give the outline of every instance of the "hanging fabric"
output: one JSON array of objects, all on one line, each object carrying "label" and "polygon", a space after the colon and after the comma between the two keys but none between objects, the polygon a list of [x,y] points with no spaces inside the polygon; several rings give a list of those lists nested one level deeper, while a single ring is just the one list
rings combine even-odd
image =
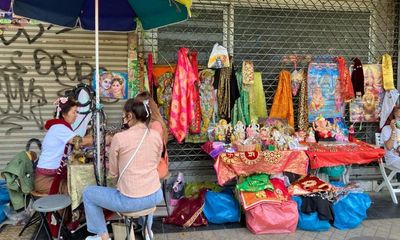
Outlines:
[{"label": "hanging fabric", "polygon": [[254,66],[252,61],[248,60],[244,60],[242,64],[242,70],[243,80],[243,84],[250,85],[252,85],[254,82]]},{"label": "hanging fabric", "polygon": [[364,96],[364,77],[363,66],[359,58],[354,58],[353,63],[353,68],[351,78],[352,83],[354,92],[354,95],[357,95],[357,92],[360,92],[362,97],[363,94]]},{"label": "hanging fabric", "polygon": [[153,57],[152,53],[150,53],[148,54],[147,63],[147,73],[149,89],[150,95],[153,96],[153,92],[152,92],[154,84],[153,77]]},{"label": "hanging fabric", "polygon": [[[231,111],[234,106],[235,101],[239,98],[239,92],[237,84],[237,80],[233,66],[232,65],[228,68],[223,68],[216,71],[216,79],[218,82],[217,100],[218,104],[218,112],[221,119],[224,119],[230,122],[231,115]],[[233,61],[230,62],[233,63]]]},{"label": "hanging fabric", "polygon": [[194,75],[196,77],[194,86],[193,87],[193,91],[194,111],[194,118],[190,120],[190,124],[189,131],[192,134],[196,134],[200,133],[201,127],[201,110],[199,92],[198,70],[197,53],[198,52],[194,51],[190,53],[190,60]]},{"label": "hanging fabric", "polygon": [[258,123],[258,118],[266,118],[267,116],[267,108],[265,100],[265,95],[262,82],[262,76],[260,72],[255,72],[254,75],[254,84],[250,86],[249,102],[250,106],[250,119],[252,120],[256,120]]},{"label": "hanging fabric", "polygon": [[272,118],[282,118],[287,119],[290,126],[294,126],[294,117],[291,86],[290,72],[286,70],[282,70],[279,74],[279,79],[278,86],[274,98],[269,117]]},{"label": "hanging fabric", "polygon": [[243,124],[248,125],[250,124],[249,103],[249,95],[248,84],[247,86],[243,84],[242,77],[242,72],[237,70],[236,74],[237,82],[239,89],[240,95],[239,99],[236,100],[235,103],[232,115],[232,123],[233,125],[237,123],[240,120]]},{"label": "hanging fabric", "polygon": [[189,50],[186,48],[180,48],[178,52],[178,62],[173,86],[172,99],[171,105],[169,126],[173,135],[180,144],[184,139],[188,131],[190,120],[195,117],[194,108],[194,85],[197,78],[194,73],[192,66],[188,57]]},{"label": "hanging fabric", "polygon": [[337,60],[339,76],[339,84],[338,88],[340,89],[340,94],[343,101],[348,102],[354,99],[355,96],[354,93],[352,82],[350,76],[349,70],[346,65],[346,61],[343,57],[339,57],[335,60]]},{"label": "hanging fabric", "polygon": [[309,127],[308,116],[308,110],[307,95],[308,97],[307,88],[307,80],[304,75],[305,75],[304,71],[305,70],[301,69],[298,74],[302,73],[303,77],[302,77],[299,83],[300,87],[299,100],[298,122],[298,127],[300,130],[307,131]]},{"label": "hanging fabric", "polygon": [[296,96],[298,92],[300,85],[304,78],[304,70],[302,69],[298,71],[297,69],[291,73],[291,77],[292,95],[295,96]]},{"label": "hanging fabric", "polygon": [[384,126],[396,103],[399,97],[399,91],[396,89],[388,91],[386,91],[385,94],[383,101],[382,108],[380,116],[380,128],[384,128],[382,127]]},{"label": "hanging fabric", "polygon": [[383,82],[383,86],[386,91],[395,89],[393,76],[392,59],[390,55],[388,54],[384,54],[382,57],[382,70]]}]

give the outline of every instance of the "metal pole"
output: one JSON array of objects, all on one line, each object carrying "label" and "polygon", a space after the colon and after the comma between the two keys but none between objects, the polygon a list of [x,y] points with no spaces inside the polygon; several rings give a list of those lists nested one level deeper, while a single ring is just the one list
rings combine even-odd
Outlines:
[{"label": "metal pole", "polygon": [[100,115],[99,111],[101,107],[100,104],[99,77],[99,1],[95,0],[95,55],[96,79],[95,77],[96,85],[96,138],[96,147],[97,175],[100,181],[101,176],[101,172],[100,165],[101,165],[100,158],[101,154],[100,149]]}]

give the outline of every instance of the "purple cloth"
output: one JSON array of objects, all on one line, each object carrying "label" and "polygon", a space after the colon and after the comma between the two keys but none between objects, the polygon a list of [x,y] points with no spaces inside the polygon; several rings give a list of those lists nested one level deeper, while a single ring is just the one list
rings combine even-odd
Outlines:
[{"label": "purple cloth", "polygon": [[0,3],[0,9],[5,11],[9,11],[10,9],[11,4],[11,0],[1,0]]}]

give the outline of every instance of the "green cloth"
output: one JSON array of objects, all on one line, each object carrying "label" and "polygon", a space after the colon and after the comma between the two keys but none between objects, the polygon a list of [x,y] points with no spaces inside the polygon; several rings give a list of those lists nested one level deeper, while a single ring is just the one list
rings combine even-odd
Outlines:
[{"label": "green cloth", "polygon": [[256,192],[261,191],[266,189],[270,191],[274,191],[274,188],[272,184],[269,179],[269,176],[266,174],[256,174],[258,175],[253,175],[248,177],[242,182],[236,185],[236,188],[241,191]]},{"label": "green cloth", "polygon": [[321,173],[324,173],[331,177],[339,177],[344,173],[345,169],[346,168],[342,165],[338,166],[328,167],[322,167],[320,170]]},{"label": "green cloth", "polygon": [[238,70],[236,73],[237,84],[239,89],[240,94],[240,98],[238,98],[235,102],[234,107],[232,113],[232,124],[234,125],[239,121],[246,125],[250,125],[249,101],[249,89],[245,88],[243,84],[242,72]]},{"label": "green cloth", "polygon": [[215,183],[213,182],[209,182],[205,181],[207,182],[190,182],[185,184],[184,196],[187,198],[197,198],[198,194],[199,193],[201,189],[209,189],[215,192],[220,192],[222,188]]},{"label": "green cloth", "polygon": [[18,210],[24,207],[24,195],[30,193],[34,189],[33,178],[33,167],[32,162],[25,151],[22,151],[13,157],[13,158],[6,166],[2,174],[6,181],[10,196],[11,202],[14,208],[14,210]]}]

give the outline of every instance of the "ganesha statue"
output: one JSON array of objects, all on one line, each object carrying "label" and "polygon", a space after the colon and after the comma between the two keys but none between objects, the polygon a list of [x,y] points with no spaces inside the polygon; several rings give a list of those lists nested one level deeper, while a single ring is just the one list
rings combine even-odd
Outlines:
[{"label": "ganesha statue", "polygon": [[218,141],[225,141],[226,133],[228,129],[229,126],[226,120],[225,119],[221,119],[218,123],[215,128],[215,139]]},{"label": "ganesha statue", "polygon": [[328,138],[332,137],[332,132],[331,134],[332,128],[332,124],[322,116],[320,116],[316,118],[316,119],[313,123],[313,128],[320,139],[321,138]]}]

